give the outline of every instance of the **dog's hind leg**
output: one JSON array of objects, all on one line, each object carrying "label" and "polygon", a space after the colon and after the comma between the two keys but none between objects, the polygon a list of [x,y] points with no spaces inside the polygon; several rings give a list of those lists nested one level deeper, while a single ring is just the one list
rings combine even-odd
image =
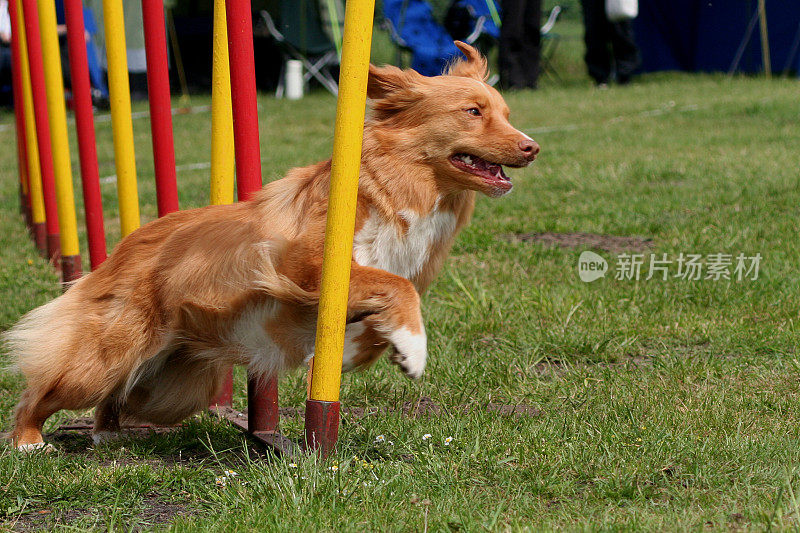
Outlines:
[{"label": "dog's hind leg", "polygon": [[26,451],[38,449],[45,447],[41,431],[46,420],[53,414],[62,409],[62,403],[56,391],[52,389],[43,395],[39,389],[29,388],[24,391],[15,411],[15,426],[11,436],[12,443],[17,449]]},{"label": "dog's hind leg", "polygon": [[95,444],[99,444],[106,441],[112,440],[117,436],[120,429],[120,423],[119,419],[120,415],[119,400],[116,394],[112,395],[104,399],[96,408],[94,420],[94,428],[92,434],[92,439]]}]

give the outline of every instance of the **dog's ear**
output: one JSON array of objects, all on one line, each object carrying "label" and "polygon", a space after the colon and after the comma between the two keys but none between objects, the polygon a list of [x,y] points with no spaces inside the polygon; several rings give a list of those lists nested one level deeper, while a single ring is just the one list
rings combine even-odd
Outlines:
[{"label": "dog's ear", "polygon": [[370,64],[367,92],[374,118],[378,120],[385,119],[416,104],[422,97],[421,87],[424,83],[424,77],[412,69],[402,70],[393,66],[377,67]]},{"label": "dog's ear", "polygon": [[412,70],[402,70],[394,66],[388,65],[380,67],[370,64],[369,67],[369,74],[367,86],[367,97],[373,100],[378,100],[386,98],[393,94],[401,93],[410,89],[421,79],[421,75]]},{"label": "dog's ear", "polygon": [[448,75],[467,77],[473,78],[482,81],[486,81],[489,74],[487,60],[477,49],[461,41],[454,41],[454,43],[464,55],[467,59],[458,59],[451,64],[447,71]]}]

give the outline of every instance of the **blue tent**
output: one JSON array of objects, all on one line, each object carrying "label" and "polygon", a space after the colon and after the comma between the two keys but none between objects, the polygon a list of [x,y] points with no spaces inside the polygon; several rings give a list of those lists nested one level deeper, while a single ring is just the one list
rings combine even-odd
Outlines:
[{"label": "blue tent", "polygon": [[[763,70],[760,33],[757,12],[758,0],[639,0],[639,17],[633,22],[637,40],[642,52],[642,71],[677,70],[711,72],[717,71],[758,72]],[[772,70],[779,73],[787,69],[796,73],[800,70],[800,0],[766,0],[766,8]]]}]

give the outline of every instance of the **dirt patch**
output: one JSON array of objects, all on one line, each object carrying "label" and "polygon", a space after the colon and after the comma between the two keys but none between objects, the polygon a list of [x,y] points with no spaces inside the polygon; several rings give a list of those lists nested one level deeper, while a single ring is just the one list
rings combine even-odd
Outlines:
[{"label": "dirt patch", "polygon": [[502,237],[513,242],[533,242],[551,246],[556,246],[564,248],[590,248],[602,250],[614,253],[629,251],[634,252],[643,252],[654,247],[654,239],[634,236],[630,237],[596,234],[580,232],[574,233],[562,233],[544,232],[542,233],[519,233],[507,234]]},{"label": "dirt patch", "polygon": [[[96,521],[101,525],[103,521],[97,508],[89,507],[90,508],[73,509],[58,511],[47,509],[38,510],[25,514],[14,520],[9,520],[4,523],[0,522],[0,528],[6,527],[15,532],[29,532],[53,529],[58,526],[69,526],[81,519],[89,517],[90,521]],[[143,502],[141,511],[128,521],[127,531],[143,531],[153,526],[166,525],[172,522],[175,517],[190,515],[186,504],[166,502],[159,499],[158,495],[150,495]]]}]

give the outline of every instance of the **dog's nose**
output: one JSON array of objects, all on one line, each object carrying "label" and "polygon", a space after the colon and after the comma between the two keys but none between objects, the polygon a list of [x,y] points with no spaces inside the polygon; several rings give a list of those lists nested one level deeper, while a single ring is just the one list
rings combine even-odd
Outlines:
[{"label": "dog's nose", "polygon": [[528,159],[533,160],[537,156],[540,151],[540,146],[536,142],[531,139],[526,138],[519,141],[518,145],[519,147]]}]

